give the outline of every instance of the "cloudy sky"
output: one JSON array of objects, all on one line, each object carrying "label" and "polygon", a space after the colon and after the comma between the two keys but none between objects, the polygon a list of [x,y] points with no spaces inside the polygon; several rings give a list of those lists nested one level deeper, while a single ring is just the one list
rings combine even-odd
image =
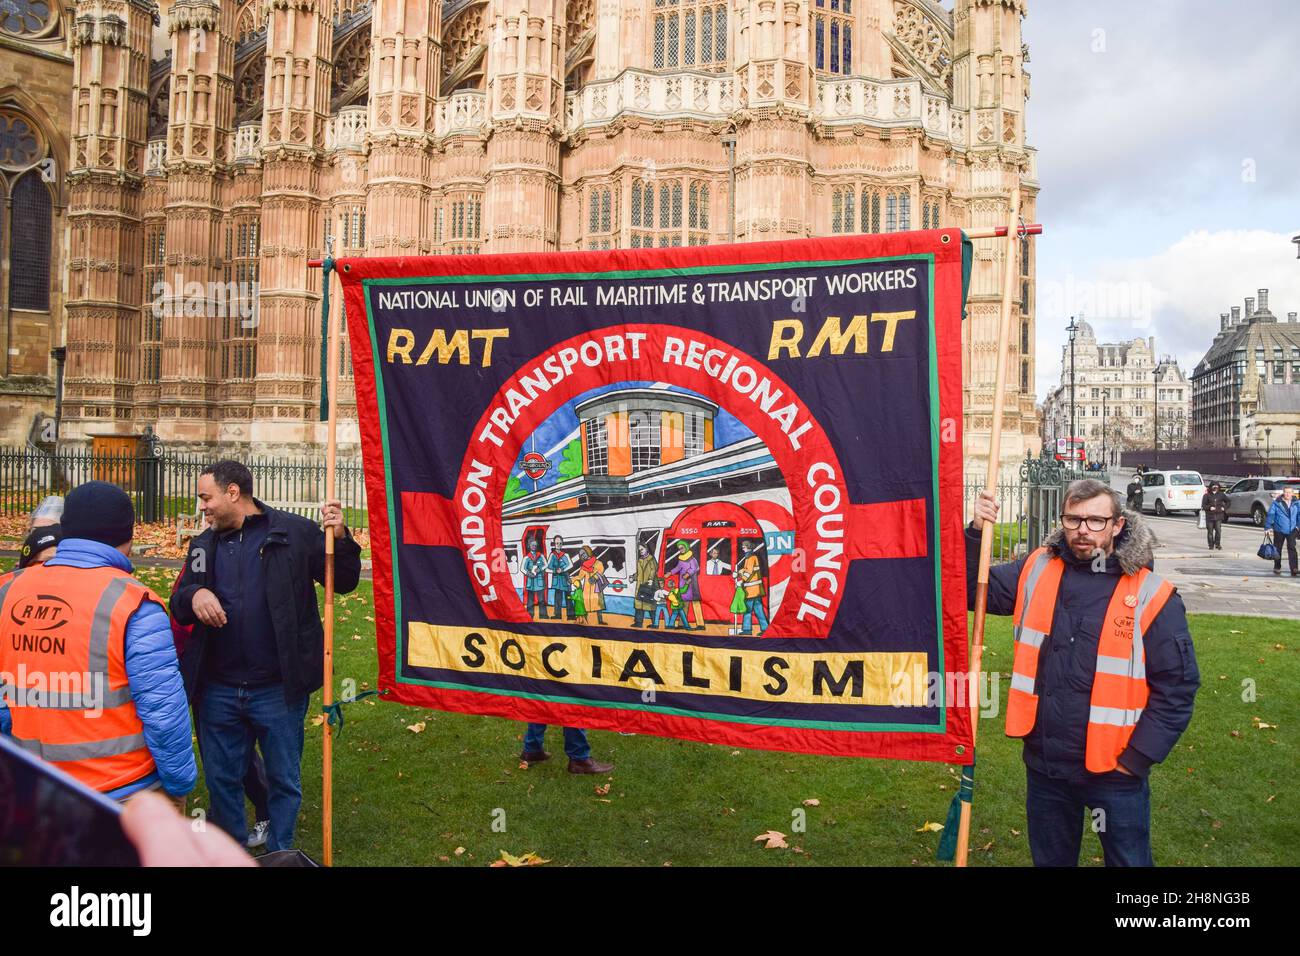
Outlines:
[{"label": "cloudy sky", "polygon": [[1082,310],[1103,342],[1154,335],[1159,352],[1174,354],[1189,373],[1219,328],[1219,313],[1269,287],[1271,311],[1281,319],[1300,308],[1300,261],[1290,238],[1300,232],[1300,0],[1034,0],[1024,23],[1032,80],[1027,120],[1030,143],[1039,150],[1040,193],[1037,216],[1045,231],[1038,240],[1037,393],[1039,400],[1059,378],[1069,316]]}]

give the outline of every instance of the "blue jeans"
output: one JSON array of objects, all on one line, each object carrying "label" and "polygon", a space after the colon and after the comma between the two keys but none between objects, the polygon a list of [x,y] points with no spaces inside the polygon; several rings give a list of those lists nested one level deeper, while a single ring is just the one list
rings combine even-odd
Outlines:
[{"label": "blue jeans", "polygon": [[[572,760],[584,760],[590,757],[591,750],[584,730],[566,727],[563,729],[565,754]],[[523,746],[524,752],[539,752],[544,750],[544,736],[548,725],[537,723],[528,723],[524,737]]]},{"label": "blue jeans", "polygon": [[199,735],[212,822],[242,844],[248,838],[243,783],[255,739],[264,757],[268,786],[269,832],[267,842],[268,852],[292,848],[301,800],[301,762],[304,746],[304,724],[309,698],[306,694],[287,705],[281,684],[251,688],[211,683],[203,687],[200,705]]},{"label": "blue jeans", "polygon": [[[244,792],[254,809],[255,821],[269,821],[268,796],[268,787],[264,762],[255,747],[250,747],[250,764],[243,781]],[[193,721],[195,734],[201,745],[202,737],[199,727],[200,714],[195,712]],[[200,759],[203,760],[202,749],[200,745]]]},{"label": "blue jeans", "polygon": [[763,607],[763,597],[745,598],[746,609],[742,620],[741,633],[748,635],[751,630],[751,617],[756,618],[760,633],[765,632],[770,626]]},{"label": "blue jeans", "polygon": [[1035,866],[1077,866],[1082,838],[1086,807],[1092,811],[1087,817],[1088,824],[1095,827],[1101,843],[1106,866],[1154,866],[1150,841],[1150,789],[1147,779],[1123,774],[1118,770],[1100,774],[1083,771],[1069,778],[1052,778],[1027,767],[1027,816],[1029,845]]}]

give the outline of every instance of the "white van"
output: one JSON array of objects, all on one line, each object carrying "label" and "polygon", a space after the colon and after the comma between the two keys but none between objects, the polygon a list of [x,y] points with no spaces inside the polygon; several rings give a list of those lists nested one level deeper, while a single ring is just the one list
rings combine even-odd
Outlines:
[{"label": "white van", "polygon": [[1201,474],[1194,471],[1151,471],[1143,474],[1143,492],[1142,511],[1160,516],[1179,511],[1200,512],[1202,500],[1206,490]]}]

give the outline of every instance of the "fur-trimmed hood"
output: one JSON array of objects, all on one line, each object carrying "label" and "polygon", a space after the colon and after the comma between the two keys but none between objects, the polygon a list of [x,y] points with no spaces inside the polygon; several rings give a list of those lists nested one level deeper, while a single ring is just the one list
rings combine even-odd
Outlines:
[{"label": "fur-trimmed hood", "polygon": [[[1113,555],[1123,573],[1132,575],[1144,567],[1153,567],[1154,549],[1157,543],[1155,534],[1142,515],[1129,509],[1123,509],[1121,513],[1126,525],[1117,538]],[[1063,529],[1058,527],[1042,543],[1055,556],[1074,557],[1065,546]]]}]

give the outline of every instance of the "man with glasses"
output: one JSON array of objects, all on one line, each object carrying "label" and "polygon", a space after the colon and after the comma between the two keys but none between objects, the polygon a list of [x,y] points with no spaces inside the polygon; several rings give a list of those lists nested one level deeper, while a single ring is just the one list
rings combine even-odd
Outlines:
[{"label": "man with glasses", "polygon": [[[1154,536],[1139,513],[1122,510],[1118,493],[1094,478],[1072,482],[1065,491],[1060,527],[1024,559],[990,568],[987,613],[1014,616],[1015,634],[1013,673],[1007,704],[1007,735],[1024,739],[1023,758],[1027,768],[1028,840],[1036,866],[1077,866],[1086,806],[1108,866],[1151,866],[1149,767],[1167,757],[1190,721],[1200,678],[1182,601],[1173,586],[1152,572]],[[998,505],[987,490],[975,502],[975,520],[966,532],[968,605],[974,608],[982,523],[996,521]]]}]

